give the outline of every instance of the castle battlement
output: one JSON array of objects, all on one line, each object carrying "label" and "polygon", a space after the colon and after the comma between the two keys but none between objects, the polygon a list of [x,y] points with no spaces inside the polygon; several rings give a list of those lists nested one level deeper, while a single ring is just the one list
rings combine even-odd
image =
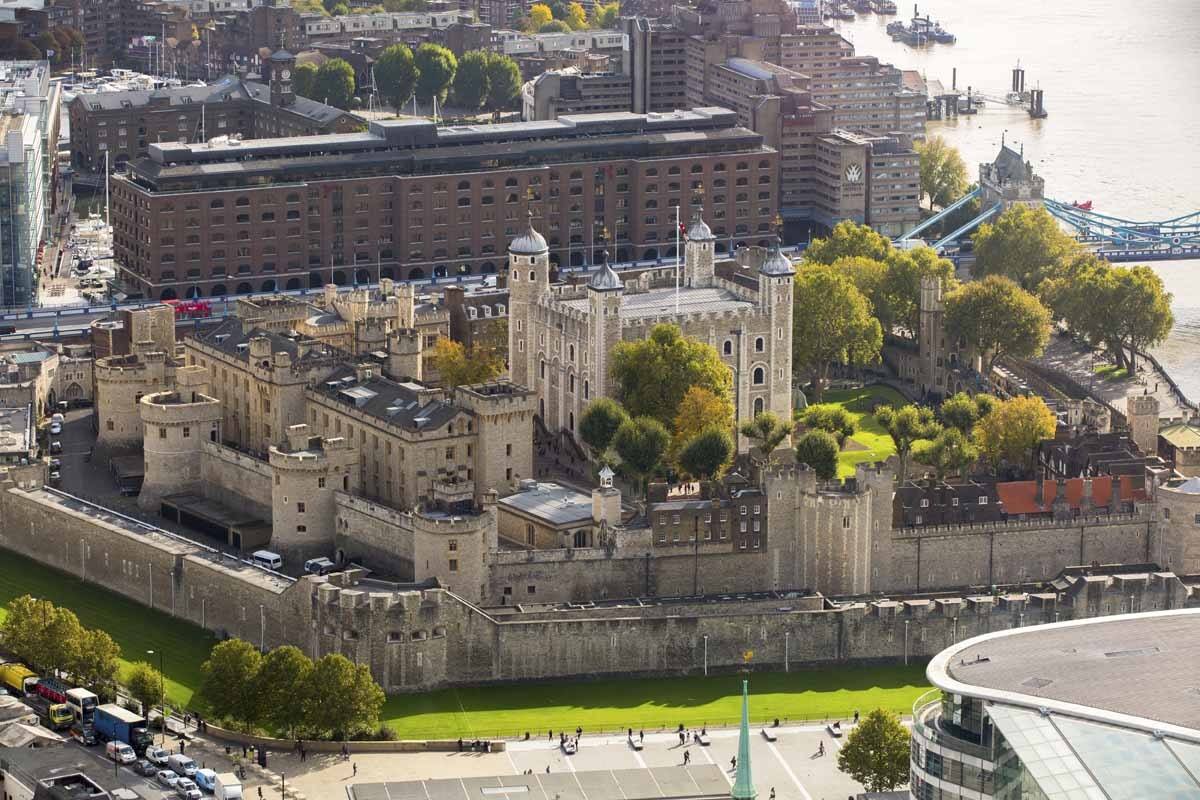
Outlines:
[{"label": "castle battlement", "polygon": [[1022,520],[1008,520],[989,522],[965,523],[954,525],[933,525],[917,527],[894,528],[891,534],[897,538],[943,537],[965,535],[980,535],[991,531],[1002,532],[1012,532],[1045,529],[1050,530],[1059,530],[1065,527],[1082,528],[1133,523],[1147,523],[1153,521],[1153,516],[1148,509],[1144,508],[1134,513],[1119,513],[1076,518],[1068,520],[1056,520],[1049,518],[1042,518]]},{"label": "castle battlement", "polygon": [[155,393],[143,396],[141,400],[140,414],[143,421],[155,425],[169,425],[176,426],[185,424],[219,420],[222,415],[220,401],[212,397],[193,391],[182,391],[174,390]]}]

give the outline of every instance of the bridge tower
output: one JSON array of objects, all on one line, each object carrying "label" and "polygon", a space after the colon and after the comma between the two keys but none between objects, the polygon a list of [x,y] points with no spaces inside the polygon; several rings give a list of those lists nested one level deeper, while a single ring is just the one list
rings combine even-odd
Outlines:
[{"label": "bridge tower", "polygon": [[1003,211],[1013,205],[1019,204],[1037,207],[1043,205],[1044,179],[1034,173],[1031,163],[1023,159],[1023,146],[1020,153],[1002,142],[999,153],[993,162],[980,164],[979,172],[980,200],[980,209],[987,209],[999,203]]}]

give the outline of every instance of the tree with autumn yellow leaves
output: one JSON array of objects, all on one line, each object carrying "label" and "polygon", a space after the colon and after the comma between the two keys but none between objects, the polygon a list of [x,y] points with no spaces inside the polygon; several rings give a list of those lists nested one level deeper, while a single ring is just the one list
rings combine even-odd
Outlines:
[{"label": "tree with autumn yellow leaves", "polygon": [[535,3],[530,8],[528,16],[528,22],[526,26],[526,31],[530,33],[538,33],[542,27],[553,20],[553,15],[550,7],[543,3]]},{"label": "tree with autumn yellow leaves", "polygon": [[581,3],[577,2],[572,2],[567,6],[565,16],[563,20],[572,30],[583,30],[588,28],[588,22],[587,15]]},{"label": "tree with autumn yellow leaves", "polygon": [[486,382],[495,378],[504,370],[504,356],[497,349],[486,344],[478,344],[468,349],[458,342],[445,337],[439,337],[434,347],[431,366],[438,372],[442,385],[449,388]]},{"label": "tree with autumn yellow leaves", "polygon": [[997,403],[992,411],[978,421],[974,429],[974,439],[982,454],[997,469],[1002,462],[1027,472],[1032,471],[1035,449],[1039,442],[1053,437],[1056,429],[1056,417],[1039,396],[1019,397]]},{"label": "tree with autumn yellow leaves", "polygon": [[707,428],[716,427],[726,431],[732,431],[734,408],[728,397],[719,396],[707,388],[693,384],[685,393],[680,403],[674,420],[673,434],[669,451],[669,456],[672,461],[677,461],[685,446],[695,437]]}]

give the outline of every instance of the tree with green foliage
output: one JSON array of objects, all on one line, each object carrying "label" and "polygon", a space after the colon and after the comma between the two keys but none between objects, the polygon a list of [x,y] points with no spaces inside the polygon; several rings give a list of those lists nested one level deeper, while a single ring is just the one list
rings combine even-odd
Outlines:
[{"label": "tree with green foliage", "polygon": [[965,435],[969,435],[979,419],[992,409],[994,399],[990,395],[982,394],[972,397],[962,391],[945,399],[939,408],[938,415],[945,426],[955,428]]},{"label": "tree with green foliage", "polygon": [[429,7],[428,0],[383,0],[383,4],[386,10],[393,13],[414,12],[420,12],[427,11]]},{"label": "tree with green foliage", "polygon": [[444,102],[448,90],[453,83],[458,64],[453,52],[442,46],[426,42],[418,47],[414,55],[415,63],[418,75],[415,89],[418,99],[424,102],[431,102],[435,96],[439,102]]},{"label": "tree with green foliage", "polygon": [[935,438],[941,431],[941,426],[936,420],[932,411],[928,408],[909,405],[898,409],[885,405],[877,409],[875,413],[876,420],[893,441],[899,460],[898,480],[902,483],[906,479],[908,462],[913,448],[919,440]]},{"label": "tree with green foliage", "polygon": [[458,62],[453,81],[453,103],[469,111],[477,111],[483,104],[490,92],[489,75],[487,67],[488,53],[477,50],[464,53]]},{"label": "tree with green foliage", "polygon": [[1037,293],[1052,310],[1055,317],[1064,321],[1072,331],[1086,339],[1094,346],[1103,346],[1114,358],[1118,366],[1135,371],[1137,354],[1161,342],[1169,334],[1174,322],[1170,293],[1166,292],[1160,277],[1149,266],[1119,267],[1088,253],[1082,255],[1040,285]]},{"label": "tree with green foliage", "polygon": [[541,28],[551,22],[554,18],[551,8],[546,3],[535,3],[530,6],[527,21],[526,32],[533,33],[541,32]]},{"label": "tree with green foliage", "polygon": [[773,411],[763,411],[754,416],[753,419],[743,422],[739,430],[741,434],[754,442],[758,455],[755,461],[762,467],[769,466],[771,462],[775,451],[792,432],[794,427],[790,421],[779,418]]},{"label": "tree with green foliage", "polygon": [[913,458],[920,463],[933,467],[939,481],[952,473],[965,477],[970,468],[979,458],[979,450],[962,431],[955,427],[946,427],[931,440],[914,447]]},{"label": "tree with green foliage", "polygon": [[698,386],[707,389],[717,396],[728,399],[731,395],[732,380],[730,371],[723,363],[716,349],[702,341],[684,336],[678,326],[666,322],[654,326],[644,340],[621,341],[612,349],[610,375],[615,385],[615,397],[633,417],[649,416],[659,421],[665,428],[672,425],[684,396],[691,387]]},{"label": "tree with green foliage", "polygon": [[631,419],[624,408],[611,398],[597,398],[589,403],[580,418],[579,423],[580,438],[591,450],[594,458],[599,459],[612,445],[613,439],[620,427]]},{"label": "tree with green foliage", "polygon": [[690,386],[679,404],[672,428],[672,441],[669,451],[673,460],[677,458],[684,445],[704,430],[713,427],[732,432],[734,423],[734,411],[732,402],[726,397],[719,396],[703,386]]},{"label": "tree with green foliage", "polygon": [[968,172],[960,153],[941,136],[933,135],[913,144],[919,156],[920,187],[922,195],[928,198],[931,211],[935,207],[946,207],[962,197],[969,182]]},{"label": "tree with green foliage", "polygon": [[862,256],[842,256],[831,266],[832,270],[847,277],[868,301],[873,315],[879,320],[883,331],[890,331],[894,323],[894,314],[887,294],[888,288],[888,266],[886,262]]},{"label": "tree with green foliage", "polygon": [[612,446],[621,460],[623,468],[643,486],[646,480],[660,465],[668,447],[670,438],[666,428],[655,418],[648,416],[639,416],[623,423],[613,437]]},{"label": "tree with green foliage", "polygon": [[971,273],[977,278],[995,275],[1011,279],[1026,289],[1033,290],[1046,278],[1071,261],[1080,252],[1080,245],[1064,231],[1045,208],[1014,204],[1003,212],[994,223],[983,223],[974,236],[975,261]]},{"label": "tree with green foliage", "polygon": [[807,374],[813,382],[815,400],[819,403],[832,364],[862,365],[878,362],[882,343],[882,327],[872,314],[869,302],[847,277],[831,268],[817,264],[805,266],[796,274],[793,310],[793,368],[799,374]]},{"label": "tree with green foliage", "polygon": [[962,340],[984,359],[983,376],[990,375],[995,362],[1002,357],[1028,358],[1041,354],[1048,340],[1050,327],[1050,312],[1037,297],[1023,289],[1010,279],[993,274],[981,280],[966,283],[946,296],[944,301],[946,330],[950,337]]},{"label": "tree with green foliage", "polygon": [[303,63],[296,66],[293,71],[292,80],[293,90],[297,95],[311,99],[313,98],[317,72],[317,67],[310,63]]},{"label": "tree with green foliage", "polygon": [[303,702],[297,702],[297,688],[307,685],[313,668],[312,660],[296,647],[289,645],[275,648],[264,656],[255,678],[255,689],[263,714],[263,720],[268,726],[281,735],[286,733],[291,739],[305,723],[305,708]]},{"label": "tree with green foliage", "polygon": [[129,695],[140,704],[142,715],[147,717],[152,707],[159,705],[162,697],[163,677],[157,669],[145,661],[139,661],[132,665],[124,680],[124,685]]},{"label": "tree with green foliage", "polygon": [[974,439],[984,457],[997,469],[1002,462],[1023,469],[1027,475],[1033,470],[1036,446],[1042,441],[1053,437],[1056,429],[1056,417],[1040,397],[1026,396],[998,402],[993,410],[977,422],[974,431]]},{"label": "tree with green foliage", "polygon": [[620,11],[620,6],[619,2],[603,3],[597,2],[593,5],[591,17],[591,27],[599,29],[616,29],[619,23]]},{"label": "tree with green foliage", "polygon": [[587,14],[580,2],[570,2],[567,7],[563,20],[572,30],[585,30],[588,26]]},{"label": "tree with green foliage", "polygon": [[910,734],[893,712],[881,708],[870,712],[852,728],[838,752],[837,760],[838,768],[864,787],[869,792],[889,792],[909,781],[910,761]]},{"label": "tree with green foliage", "polygon": [[542,34],[549,33],[568,33],[572,30],[569,24],[562,20],[554,19],[541,26],[537,32]]},{"label": "tree with green foliage", "polygon": [[348,62],[339,58],[334,58],[327,61],[318,68],[313,80],[312,91],[314,95],[313,99],[344,110],[349,109],[355,92],[355,79],[354,70]]},{"label": "tree with green foliage", "polygon": [[886,318],[880,317],[885,324],[889,321],[915,336],[919,330],[921,285],[924,278],[930,277],[940,281],[944,292],[948,293],[956,287],[954,263],[940,256],[930,247],[920,247],[910,250],[892,250],[886,261],[887,267],[882,291],[888,314]]},{"label": "tree with green foliage", "polygon": [[522,82],[519,66],[513,58],[501,53],[487,52],[486,67],[488,82],[488,94],[484,105],[491,110],[505,110],[513,107],[519,97]]},{"label": "tree with green foliage", "polygon": [[678,455],[677,462],[682,474],[701,481],[710,481],[718,479],[731,464],[736,450],[728,428],[712,426],[703,430],[684,444]]},{"label": "tree with green foliage", "polygon": [[813,469],[820,480],[831,480],[837,475],[838,463],[840,448],[836,439],[830,432],[813,428],[798,439],[795,449],[796,462],[806,464]]},{"label": "tree with green foliage", "polygon": [[81,683],[94,689],[98,692],[108,692],[115,688],[120,665],[121,650],[113,638],[106,631],[98,629],[83,629],[83,634],[73,659],[67,664],[67,671]]},{"label": "tree with green foliage", "polygon": [[845,440],[854,434],[857,429],[857,423],[853,416],[842,406],[837,404],[813,404],[804,409],[797,412],[797,420],[808,428],[823,430],[834,435],[840,447],[844,446]]},{"label": "tree with green foliage", "polygon": [[321,0],[292,0],[291,7],[299,14],[318,14],[324,16],[329,16],[329,12],[324,6]]},{"label": "tree with green foliage", "polygon": [[359,733],[373,730],[378,724],[380,712],[386,699],[383,692],[373,679],[368,664],[356,665],[341,654],[328,654],[315,661],[302,686],[304,729],[331,738],[348,739]]},{"label": "tree with green foliage", "polygon": [[[249,731],[261,720],[262,708],[256,678],[262,662],[262,655],[254,646],[244,640],[233,638],[219,643],[212,648],[209,658],[201,666],[202,680],[199,692],[215,717],[232,720],[239,724],[243,730]],[[328,705],[338,705],[327,701],[329,697],[339,697],[335,694],[328,694],[323,697]]]},{"label": "tree with green foliage", "polygon": [[399,112],[412,96],[416,85],[418,74],[411,48],[401,43],[390,46],[383,51],[374,66],[374,74],[376,85],[383,98]]},{"label": "tree with green foliage", "polygon": [[817,264],[832,265],[841,258],[850,257],[860,257],[885,262],[893,248],[890,240],[867,225],[860,225],[848,220],[844,220],[836,225],[828,237],[814,240],[803,252],[803,261],[808,264]]}]

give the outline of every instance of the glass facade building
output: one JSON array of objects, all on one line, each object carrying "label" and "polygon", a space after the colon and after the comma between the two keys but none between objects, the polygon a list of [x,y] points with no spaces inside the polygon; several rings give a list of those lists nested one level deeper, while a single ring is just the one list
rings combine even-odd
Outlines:
[{"label": "glass facade building", "polygon": [[0,306],[26,305],[35,298],[38,251],[48,235],[54,185],[59,123],[59,85],[51,83],[49,64],[43,61],[0,61]]},{"label": "glass facade building", "polygon": [[989,634],[950,647],[931,662],[927,675],[936,688],[915,702],[911,746],[911,797],[921,800],[1138,800],[1145,798],[1200,798],[1200,703],[1195,686],[1200,675],[1194,652],[1200,649],[1200,608],[1076,621]]}]

